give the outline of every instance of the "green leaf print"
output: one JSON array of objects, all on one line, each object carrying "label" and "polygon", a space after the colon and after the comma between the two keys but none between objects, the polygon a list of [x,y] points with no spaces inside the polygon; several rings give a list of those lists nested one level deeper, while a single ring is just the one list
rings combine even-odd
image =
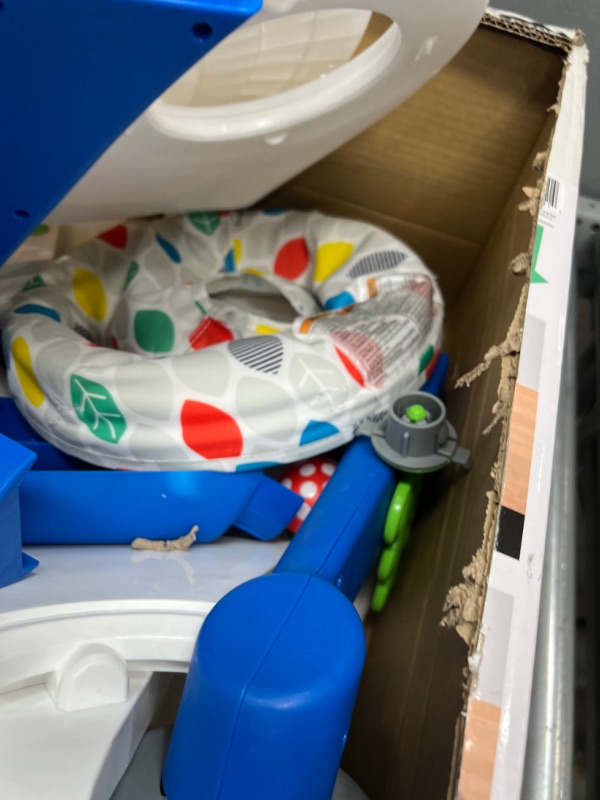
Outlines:
[{"label": "green leaf print", "polygon": [[45,286],[45,283],[43,279],[40,275],[36,275],[26,282],[22,288],[22,291],[30,291]]},{"label": "green leaf print", "polygon": [[116,444],[121,438],[127,427],[126,421],[108,390],[102,385],[76,374],[72,374],[70,380],[71,398],[75,412],[80,420],[88,427],[91,433],[103,441]]},{"label": "green leaf print", "polygon": [[218,214],[213,212],[193,212],[189,214],[189,221],[200,231],[208,235],[212,235],[220,225],[220,218]]},{"label": "green leaf print", "polygon": [[129,266],[123,288],[124,292],[138,273],[140,268],[138,263],[136,261],[132,261]]}]

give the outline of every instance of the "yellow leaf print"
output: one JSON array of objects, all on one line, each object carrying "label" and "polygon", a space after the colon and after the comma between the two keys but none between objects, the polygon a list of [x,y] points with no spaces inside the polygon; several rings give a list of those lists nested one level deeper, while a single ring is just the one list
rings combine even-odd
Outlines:
[{"label": "yellow leaf print", "polygon": [[325,280],[344,264],[350,257],[354,249],[354,245],[346,242],[330,242],[319,247],[316,254],[314,280],[319,283]]},{"label": "yellow leaf print", "polygon": [[34,372],[29,349],[26,341],[22,337],[18,337],[12,343],[11,350],[18,379],[22,389],[25,395],[31,404],[38,407],[44,402],[45,397]]},{"label": "yellow leaf print", "polygon": [[91,318],[98,321],[101,321],[105,318],[107,310],[107,300],[103,285],[98,277],[90,271],[80,268],[74,271],[73,280],[73,291],[77,302],[81,309]]}]

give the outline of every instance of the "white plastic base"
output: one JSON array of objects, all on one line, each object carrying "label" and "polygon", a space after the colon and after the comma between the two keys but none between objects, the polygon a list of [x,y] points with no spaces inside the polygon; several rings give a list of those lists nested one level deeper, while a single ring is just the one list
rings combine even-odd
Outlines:
[{"label": "white plastic base", "polygon": [[43,685],[37,685],[0,696],[0,749],[2,766],[0,770],[0,797],[15,800],[108,800],[133,756],[169,681],[169,676],[134,672],[130,677],[129,695],[126,702],[93,709],[68,713],[58,710]]},{"label": "white plastic base", "polygon": [[108,800],[129,763],[171,679],[165,672],[186,672],[200,626],[213,605],[237,584],[271,571],[287,546],[288,539],[267,543],[227,537],[211,544],[198,546],[185,553],[156,553],[111,546],[52,547],[27,549],[41,564],[29,578],[2,589],[0,614],[0,797],[15,800]]},{"label": "white plastic base", "polygon": [[[270,543],[227,537],[210,544],[195,546],[189,552],[163,553],[133,550],[125,546],[94,546],[27,548],[41,564],[27,579],[2,589],[0,615],[0,797],[15,800],[109,800],[133,756],[150,721],[158,709],[172,672],[186,672],[200,626],[214,604],[238,584],[271,571],[288,545],[287,537]],[[368,611],[372,582],[368,582],[355,603],[362,618]]]},{"label": "white plastic base", "polygon": [[26,579],[2,589],[0,612],[0,693],[39,683],[57,671],[64,670],[66,662],[85,645],[92,643],[106,648],[127,663],[128,669],[176,672],[186,671],[201,624],[216,602],[240,583],[268,572],[275,566],[289,542],[285,538],[269,543],[225,537],[216,542],[194,547],[188,552],[164,553],[133,550],[126,546],[92,546],[28,548],[28,552],[40,561],[38,569]]}]

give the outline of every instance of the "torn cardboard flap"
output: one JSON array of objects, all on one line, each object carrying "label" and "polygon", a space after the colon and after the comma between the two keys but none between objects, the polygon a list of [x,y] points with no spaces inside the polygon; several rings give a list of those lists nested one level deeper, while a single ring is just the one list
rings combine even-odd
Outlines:
[{"label": "torn cardboard flap", "polygon": [[508,434],[508,427],[517,373],[529,284],[523,284],[516,311],[505,338],[499,345],[492,346],[486,353],[482,362],[456,382],[455,388],[468,387],[487,370],[496,359],[501,358],[501,371],[497,399],[492,409],[493,419],[483,431],[483,435],[488,435],[498,422],[502,423],[498,457],[491,471],[495,488],[487,493],[488,502],[483,532],[483,542],[474,555],[470,564],[463,569],[464,582],[452,587],[448,592],[443,610],[442,626],[455,629],[472,651],[476,644],[486,592],[490,561],[495,537],[501,484]]},{"label": "torn cardboard flap", "polygon": [[[493,345],[486,353],[482,361],[474,368],[456,381],[455,388],[468,387],[481,375],[486,371],[494,360],[498,358],[507,359],[514,359],[520,351],[528,289],[528,284],[523,284],[516,312],[504,340],[498,345]],[[503,389],[508,385],[506,379],[500,381],[499,394],[500,401],[504,393]],[[511,375],[513,370],[506,374]],[[510,401],[511,397],[505,399]]]},{"label": "torn cardboard flap", "polygon": [[542,192],[543,179],[540,179],[535,187],[524,186],[522,190],[527,199],[519,204],[518,209],[522,211],[528,211],[532,217],[537,217],[539,209],[540,200]]},{"label": "torn cardboard flap", "polygon": [[527,253],[520,253],[511,260],[509,267],[510,271],[516,276],[519,276],[529,274],[531,267],[531,256]]},{"label": "torn cardboard flap", "polygon": [[[468,646],[470,657],[477,650],[483,606],[485,599],[490,562],[494,544],[499,506],[499,469],[493,475],[496,488],[486,493],[488,501],[484,525],[483,542],[474,555],[471,563],[463,569],[464,582],[452,587],[448,592],[443,610],[443,617],[440,624],[444,627],[453,628]],[[496,466],[504,461],[505,440]]]},{"label": "torn cardboard flap", "polygon": [[534,170],[543,171],[545,167],[548,157],[549,150],[545,150],[537,153],[536,154],[533,161],[532,167]]},{"label": "torn cardboard flap", "polygon": [[[454,629],[471,648],[475,639],[482,608],[485,592],[488,558],[483,544],[476,552],[471,563],[463,569],[464,582],[453,587],[449,590],[443,611],[444,615],[441,625]],[[497,501],[491,491],[488,495],[489,507],[488,517],[494,516],[494,505]]]}]

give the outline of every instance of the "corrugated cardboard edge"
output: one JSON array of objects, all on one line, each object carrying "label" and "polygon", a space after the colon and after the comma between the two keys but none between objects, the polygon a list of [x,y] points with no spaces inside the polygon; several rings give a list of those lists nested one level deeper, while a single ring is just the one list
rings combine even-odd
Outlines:
[{"label": "corrugated cardboard edge", "polygon": [[489,8],[483,18],[482,23],[487,26],[531,40],[548,46],[561,48],[567,52],[575,45],[583,43],[583,36],[582,31],[544,24],[516,13],[493,8]]},{"label": "corrugated cardboard edge", "polygon": [[[508,438],[510,415],[516,381],[529,286],[529,281],[523,287],[512,322],[503,341],[491,347],[478,365],[457,380],[456,388],[468,386],[488,369],[497,358],[501,358],[501,372],[497,400],[492,409],[493,418],[483,432],[486,436],[499,422],[502,426],[497,460],[492,470],[493,489],[487,493],[488,502],[483,531],[483,543],[463,571],[464,582],[453,587],[448,592],[443,611],[442,626],[453,627],[469,646],[471,656],[477,643],[487,585],[487,578],[496,530],[502,476]],[[550,28],[513,16],[492,10],[484,16],[483,23],[535,41],[560,47],[567,52],[576,44],[580,43],[576,32]],[[515,275],[530,274],[542,188],[545,180],[545,169],[555,130],[551,134],[548,150],[535,154],[532,167],[543,172],[535,187],[521,187],[525,198],[518,206],[519,211],[531,213],[533,221],[528,251],[513,258],[508,267]],[[559,86],[557,101],[549,110],[559,113],[567,65],[566,63]],[[544,27],[548,33],[540,32],[539,27]]]},{"label": "corrugated cardboard edge", "polygon": [[[449,588],[440,625],[453,628],[469,647],[468,667],[464,671],[464,704],[477,684],[481,626],[491,560],[494,548],[500,504],[500,496],[508,439],[510,413],[515,389],[527,302],[530,284],[528,280],[522,290],[514,317],[504,340],[490,348],[480,363],[456,382],[456,386],[468,386],[488,369],[497,358],[501,358],[501,371],[497,399],[491,410],[494,418],[482,433],[488,434],[499,422],[501,426],[498,456],[491,472],[494,487],[486,493],[487,501],[482,543],[467,566],[463,570],[464,582]],[[568,55],[572,48],[584,44],[582,32],[550,28],[518,16],[490,9],[481,22],[485,25],[546,45],[560,48]],[[519,211],[530,213],[533,219],[528,252],[516,255],[507,266],[515,275],[530,275],[542,189],[544,183],[548,156],[552,146],[555,130],[555,125],[550,136],[548,149],[535,155],[532,168],[543,172],[535,187],[522,186],[525,199],[518,206]],[[466,709],[456,721],[454,753],[448,790],[448,800],[455,798],[460,768],[466,721]],[[569,65],[566,57],[556,102],[549,110],[559,114],[566,72]]]},{"label": "corrugated cardboard edge", "polygon": [[[484,522],[482,543],[475,553],[471,561],[462,571],[464,581],[450,588],[446,597],[441,626],[453,628],[469,647],[468,666],[464,672],[463,695],[465,705],[478,680],[480,633],[491,562],[497,530],[502,480],[506,457],[511,409],[515,389],[529,286],[528,281],[522,289],[514,317],[503,342],[490,348],[481,363],[456,381],[456,387],[468,386],[485,372],[497,358],[501,358],[501,372],[496,401],[491,409],[492,419],[482,433],[486,436],[499,422],[501,426],[498,455],[491,471],[494,486],[486,493],[487,504]],[[463,710],[456,723],[454,749],[448,793],[448,800],[452,800],[455,796],[462,757],[462,750],[467,712]],[[531,266],[531,252],[524,255],[527,273]],[[532,250],[536,226],[532,224]],[[509,266],[513,268],[514,260]]]},{"label": "corrugated cardboard edge", "polygon": [[[491,764],[489,742],[487,752],[478,733],[469,739],[469,757],[461,770],[461,792],[472,785],[473,778],[487,762],[489,782],[487,796],[513,798],[521,795],[524,775],[528,773],[535,791],[541,790],[543,778],[532,773],[527,748],[529,730],[541,735],[557,720],[530,717],[531,697],[536,688],[534,668],[539,617],[549,499],[552,492],[552,465],[555,453],[556,425],[567,320],[567,302],[573,274],[572,249],[577,209],[577,188],[580,176],[585,105],[586,68],[588,52],[583,41],[579,39],[567,55],[568,62],[560,97],[560,107],[548,161],[548,176],[561,185],[563,194],[557,218],[552,217],[553,201],[543,198],[537,233],[547,237],[543,244],[538,240],[524,339],[529,357],[535,357],[540,369],[538,382],[522,359],[515,394],[533,393],[538,414],[529,412],[530,430],[533,435],[522,543],[517,571],[500,577],[503,552],[494,551],[491,564],[494,590],[512,597],[512,606],[509,639],[505,648],[506,660],[488,685],[471,693],[466,728],[468,734],[486,700],[499,709],[497,740]],[[488,656],[499,642],[500,611],[487,601],[484,611],[485,639],[482,633],[481,666],[485,668],[485,682],[491,677],[498,660]],[[545,330],[539,339],[527,325],[541,319]],[[519,399],[511,421],[520,416],[517,425],[523,425],[523,408]],[[502,502],[504,508],[507,487],[505,483]],[[512,430],[509,445],[509,463],[513,437]],[[470,756],[478,749],[480,754],[474,759]]]},{"label": "corrugated cardboard edge", "polygon": [[[468,386],[485,372],[497,358],[501,358],[501,372],[496,401],[491,410],[493,418],[482,433],[487,435],[499,422],[501,426],[498,455],[490,473],[493,481],[492,489],[487,492],[487,504],[484,522],[482,543],[475,553],[470,563],[462,571],[464,582],[449,588],[443,610],[442,626],[453,628],[469,647],[468,666],[464,671],[463,698],[465,706],[478,678],[480,632],[489,574],[498,523],[502,479],[506,456],[511,408],[515,389],[529,286],[528,282],[523,285],[515,314],[503,342],[490,348],[482,361],[471,371],[458,379],[456,386]],[[448,792],[448,800],[452,800],[455,796],[459,776],[467,712],[463,710],[456,722],[453,757]],[[533,222],[529,253],[524,255],[529,272],[536,226]]]}]

